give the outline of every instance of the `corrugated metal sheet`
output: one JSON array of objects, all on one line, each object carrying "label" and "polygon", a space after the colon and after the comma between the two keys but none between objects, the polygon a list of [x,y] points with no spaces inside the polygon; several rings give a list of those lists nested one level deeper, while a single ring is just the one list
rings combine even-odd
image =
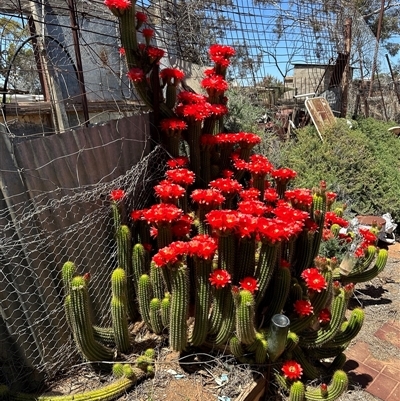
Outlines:
[{"label": "corrugated metal sheet", "polygon": [[[0,333],[5,332],[9,335],[0,339],[0,349],[7,343],[15,344],[14,369],[9,362],[9,355],[0,353],[4,369],[0,369],[0,375],[7,376],[7,381],[13,381],[15,377],[24,373],[12,371],[22,367],[34,370],[41,369],[45,371],[52,366],[65,363],[67,359],[65,352],[70,337],[67,329],[63,307],[63,294],[59,271],[66,260],[74,260],[79,268],[79,274],[89,270],[92,276],[91,295],[94,318],[98,323],[104,323],[107,319],[101,311],[109,299],[105,296],[110,288],[104,288],[104,275],[112,274],[112,263],[108,263],[112,250],[113,234],[110,230],[109,222],[104,219],[104,210],[108,193],[102,193],[101,188],[109,190],[107,184],[123,175],[149,153],[149,116],[135,116],[109,122],[105,125],[81,129],[26,141],[12,147],[3,133],[0,145],[0,227],[3,232],[0,247]],[[24,362],[16,363],[17,359]]]}]

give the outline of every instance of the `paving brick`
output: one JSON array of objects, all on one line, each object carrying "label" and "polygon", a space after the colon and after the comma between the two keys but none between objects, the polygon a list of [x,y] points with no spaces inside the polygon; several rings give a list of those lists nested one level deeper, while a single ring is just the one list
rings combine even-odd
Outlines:
[{"label": "paving brick", "polygon": [[375,358],[371,355],[366,358],[363,363],[378,372],[382,371],[385,367],[387,363],[386,361],[382,361]]},{"label": "paving brick", "polygon": [[372,383],[370,383],[366,389],[369,393],[382,399],[385,400],[392,394],[394,389],[398,386],[398,381],[391,378],[382,374],[379,374]]},{"label": "paving brick", "polygon": [[400,384],[397,384],[397,385],[393,391],[390,395],[385,401],[399,401],[400,399]]},{"label": "paving brick", "polygon": [[397,363],[395,367],[393,364],[387,364],[381,372],[381,373],[398,381],[400,380],[400,361],[397,361]]}]

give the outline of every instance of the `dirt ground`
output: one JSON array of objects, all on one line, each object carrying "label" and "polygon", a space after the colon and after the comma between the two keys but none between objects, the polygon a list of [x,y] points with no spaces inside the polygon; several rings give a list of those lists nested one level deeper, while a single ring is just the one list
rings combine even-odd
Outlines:
[{"label": "dirt ground", "polygon": [[[120,397],[117,401],[251,401],[259,399],[251,396],[246,398],[256,381],[261,378],[261,373],[252,371],[248,365],[241,365],[236,363],[231,356],[203,353],[180,355],[160,345],[160,337],[149,338],[145,331],[139,332],[137,336],[143,335],[146,345],[158,344],[154,378],[146,380],[138,385],[130,392]],[[354,298],[349,305],[349,310],[360,305],[365,311],[365,321],[361,331],[350,346],[359,341],[369,344],[371,354],[381,360],[390,359],[393,355],[398,354],[398,349],[395,349],[374,336],[377,329],[387,322],[400,321],[400,242],[389,246],[389,258],[384,271],[376,278],[369,282],[357,285]],[[86,367],[82,368],[75,376],[58,380],[54,388],[56,393],[68,393],[96,388],[108,380]],[[373,396],[356,384],[350,383],[348,391],[340,397],[339,401],[382,401],[378,398]],[[286,399],[277,389],[270,387],[259,401],[282,401]]]}]

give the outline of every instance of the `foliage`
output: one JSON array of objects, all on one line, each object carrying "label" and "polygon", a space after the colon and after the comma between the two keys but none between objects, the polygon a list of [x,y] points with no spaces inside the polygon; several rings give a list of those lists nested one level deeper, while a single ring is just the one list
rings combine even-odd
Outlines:
[{"label": "foliage", "polygon": [[351,129],[345,121],[339,119],[336,126],[323,133],[323,143],[319,137],[315,128],[310,126],[297,131],[297,140],[289,144],[283,151],[283,163],[289,167],[300,172],[294,184],[304,187],[315,186],[321,179],[325,179],[332,190],[337,193],[340,200],[348,203],[349,209],[358,214],[375,214],[380,215],[386,212],[391,213],[394,219],[400,218],[400,203],[399,199],[400,187],[399,169],[400,165],[400,141],[387,130],[394,124],[381,122],[371,119],[359,120],[356,129]]}]

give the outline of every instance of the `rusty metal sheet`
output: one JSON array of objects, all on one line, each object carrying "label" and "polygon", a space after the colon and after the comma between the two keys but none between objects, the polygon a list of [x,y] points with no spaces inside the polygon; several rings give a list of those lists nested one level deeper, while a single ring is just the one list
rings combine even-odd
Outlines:
[{"label": "rusty metal sheet", "polygon": [[333,125],[336,120],[334,115],[329,104],[326,99],[321,97],[315,98],[307,98],[305,101],[305,105],[317,130],[320,137],[323,142],[322,134],[325,129]]}]

